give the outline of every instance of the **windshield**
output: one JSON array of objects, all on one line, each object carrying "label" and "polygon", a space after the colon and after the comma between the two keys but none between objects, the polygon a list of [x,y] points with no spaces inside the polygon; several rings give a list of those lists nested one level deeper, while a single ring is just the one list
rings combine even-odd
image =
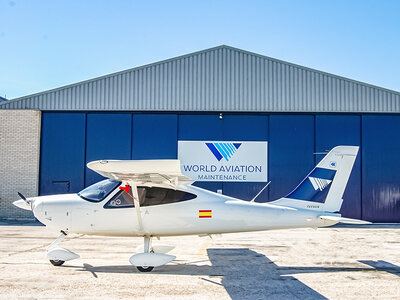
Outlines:
[{"label": "windshield", "polygon": [[121,182],[114,180],[110,179],[106,179],[90,186],[78,193],[79,196],[84,199],[93,202],[99,202],[106,198]]}]

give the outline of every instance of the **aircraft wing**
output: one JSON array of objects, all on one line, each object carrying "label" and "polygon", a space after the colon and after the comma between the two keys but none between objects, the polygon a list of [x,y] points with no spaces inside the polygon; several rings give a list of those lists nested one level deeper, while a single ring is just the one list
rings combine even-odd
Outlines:
[{"label": "aircraft wing", "polygon": [[147,184],[151,183],[162,184],[166,184],[176,186],[180,183],[190,183],[195,182],[182,174],[180,162],[178,159],[172,160],[166,160],[100,160],[87,163],[87,167],[105,177],[121,181],[133,181],[137,184]]}]

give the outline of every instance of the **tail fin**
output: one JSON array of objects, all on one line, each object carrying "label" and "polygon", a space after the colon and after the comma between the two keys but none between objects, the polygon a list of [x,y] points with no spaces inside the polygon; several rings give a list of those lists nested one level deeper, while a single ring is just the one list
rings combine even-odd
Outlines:
[{"label": "tail fin", "polygon": [[285,197],[273,202],[275,204],[299,208],[311,209],[331,212],[335,212],[339,211],[343,200],[342,198],[357,155],[359,146],[337,146],[330,151],[307,176],[294,190]]}]

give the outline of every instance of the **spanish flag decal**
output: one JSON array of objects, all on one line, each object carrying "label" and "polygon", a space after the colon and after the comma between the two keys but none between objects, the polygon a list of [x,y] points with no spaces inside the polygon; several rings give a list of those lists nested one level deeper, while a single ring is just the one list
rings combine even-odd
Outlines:
[{"label": "spanish flag decal", "polygon": [[199,218],[212,218],[212,210],[199,210]]}]

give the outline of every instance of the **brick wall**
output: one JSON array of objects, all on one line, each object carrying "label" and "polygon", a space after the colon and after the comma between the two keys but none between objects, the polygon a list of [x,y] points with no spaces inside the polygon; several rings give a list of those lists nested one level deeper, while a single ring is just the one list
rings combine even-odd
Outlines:
[{"label": "brick wall", "polygon": [[40,135],[41,115],[41,111],[25,110],[0,110],[0,218],[13,219],[34,219],[32,212],[20,209],[11,204],[19,198],[16,192],[20,192],[27,197],[38,196],[39,171]]}]

